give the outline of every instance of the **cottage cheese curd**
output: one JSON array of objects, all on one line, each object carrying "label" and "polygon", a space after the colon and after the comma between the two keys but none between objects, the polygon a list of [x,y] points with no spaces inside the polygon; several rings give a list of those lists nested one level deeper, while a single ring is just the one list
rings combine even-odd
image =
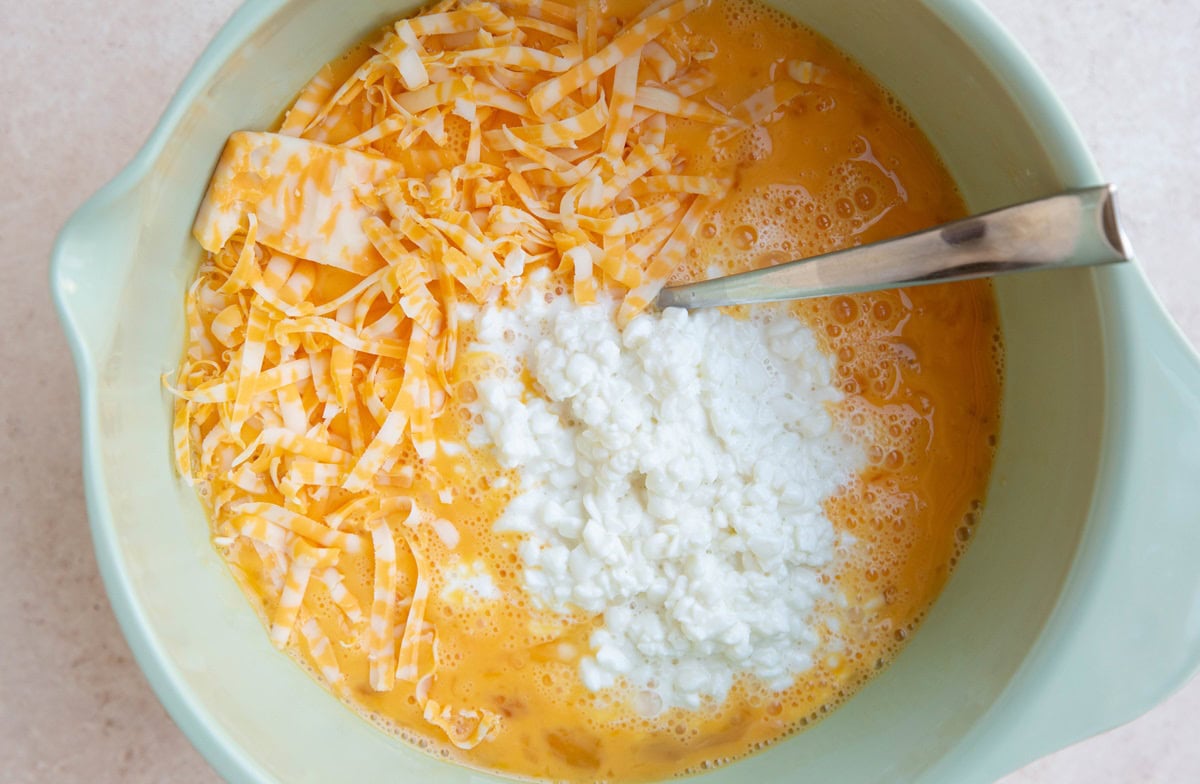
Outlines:
[{"label": "cottage cheese curd", "polygon": [[602,615],[604,621],[589,637],[593,652],[579,664],[584,683],[593,691],[622,683],[647,694],[646,705],[698,707],[705,696],[722,700],[739,672],[753,673],[775,690],[789,686],[794,676],[810,667],[820,640],[810,617],[816,605],[830,593],[820,574],[834,559],[839,538],[821,506],[864,462],[862,450],[835,425],[825,405],[842,397],[831,381],[832,361],[820,351],[810,329],[781,310],[753,320],[739,320],[716,311],[689,312],[679,309],[640,315],[621,331],[614,323],[612,301],[581,307],[564,296],[546,296],[544,275],[531,281],[516,306],[491,308],[481,316],[478,348],[504,357],[504,363],[479,382],[477,444],[492,443],[503,466],[520,470],[520,492],[497,523],[497,529],[526,533],[520,549],[526,588],[540,603],[565,611],[575,608]]}]

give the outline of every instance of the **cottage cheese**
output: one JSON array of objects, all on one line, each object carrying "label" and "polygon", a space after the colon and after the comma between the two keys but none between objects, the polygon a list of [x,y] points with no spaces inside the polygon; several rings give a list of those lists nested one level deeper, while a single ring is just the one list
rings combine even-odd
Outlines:
[{"label": "cottage cheese", "polygon": [[[604,616],[579,667],[584,684],[594,690],[620,685],[636,690],[646,713],[668,706],[698,707],[706,696],[722,701],[739,673],[758,675],[772,690],[785,688],[811,664],[821,641],[812,617],[815,604],[830,592],[820,579],[841,543],[821,505],[865,462],[860,448],[836,427],[826,405],[841,397],[831,382],[832,361],[820,351],[808,328],[779,309],[770,319],[743,321],[712,311],[671,310],[638,316],[622,332],[614,324],[612,302],[578,307],[566,296],[546,296],[544,276],[533,278],[515,307],[490,309],[481,314],[476,348],[502,357],[501,366],[478,381],[476,444],[490,444],[504,467],[519,469],[520,489],[495,528],[525,534],[520,550],[526,589],[542,605],[565,612],[577,608]],[[533,390],[521,379],[523,369],[533,378]]]}]

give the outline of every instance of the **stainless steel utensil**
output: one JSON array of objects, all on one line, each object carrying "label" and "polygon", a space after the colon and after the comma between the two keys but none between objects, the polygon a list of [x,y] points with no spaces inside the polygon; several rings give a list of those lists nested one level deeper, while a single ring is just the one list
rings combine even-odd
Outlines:
[{"label": "stainless steel utensil", "polygon": [[978,278],[1013,272],[1109,264],[1128,260],[1131,252],[1118,224],[1112,184],[1062,193],[947,223],[931,229],[867,245],[697,283],[664,288],[656,299],[657,306],[694,308],[779,301]]}]

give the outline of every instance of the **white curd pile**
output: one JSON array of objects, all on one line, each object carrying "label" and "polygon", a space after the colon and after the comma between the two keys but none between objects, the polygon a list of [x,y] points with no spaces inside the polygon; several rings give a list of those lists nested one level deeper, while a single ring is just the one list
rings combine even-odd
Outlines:
[{"label": "white curd pile", "polygon": [[514,307],[492,308],[481,317],[478,348],[502,356],[506,364],[477,383],[482,424],[473,435],[479,444],[492,444],[503,466],[520,470],[520,491],[497,524],[497,529],[528,534],[520,548],[526,588],[543,604],[566,612],[573,606],[604,617],[589,639],[595,653],[580,662],[583,681],[590,689],[610,687],[620,679],[643,691],[643,710],[663,705],[697,707],[705,695],[722,701],[738,672],[751,672],[778,690],[811,665],[819,640],[810,618],[817,601],[830,595],[820,571],[832,562],[839,538],[821,506],[864,462],[863,450],[835,427],[825,404],[842,398],[831,382],[832,365],[808,328],[782,310],[763,310],[754,320],[739,320],[716,311],[671,310],[638,316],[622,330],[613,322],[613,301],[580,307],[565,296],[546,295],[543,273],[532,280]]}]

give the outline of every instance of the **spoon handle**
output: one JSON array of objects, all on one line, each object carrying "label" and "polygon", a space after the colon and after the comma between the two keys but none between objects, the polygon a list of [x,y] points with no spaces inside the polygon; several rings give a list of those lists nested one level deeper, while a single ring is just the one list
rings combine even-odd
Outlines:
[{"label": "spoon handle", "polygon": [[779,301],[978,278],[1018,271],[1107,264],[1128,260],[1131,251],[1117,223],[1113,185],[1079,189],[965,218],[901,237],[735,275],[663,289],[656,299],[657,306],[691,308]]}]

